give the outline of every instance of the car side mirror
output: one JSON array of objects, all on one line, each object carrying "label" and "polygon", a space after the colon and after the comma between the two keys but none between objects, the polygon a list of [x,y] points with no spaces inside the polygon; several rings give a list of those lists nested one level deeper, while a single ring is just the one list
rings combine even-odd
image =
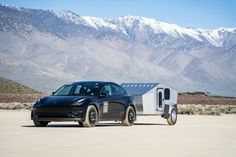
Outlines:
[{"label": "car side mirror", "polygon": [[52,95],[56,94],[54,93],[56,92],[52,92]]}]

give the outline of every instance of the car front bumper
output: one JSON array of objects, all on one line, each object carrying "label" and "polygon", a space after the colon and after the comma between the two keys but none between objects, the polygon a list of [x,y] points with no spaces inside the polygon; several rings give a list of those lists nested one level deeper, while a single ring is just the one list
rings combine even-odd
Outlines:
[{"label": "car front bumper", "polygon": [[84,118],[39,118],[33,117],[30,119],[37,121],[77,121],[81,122],[84,121]]},{"label": "car front bumper", "polygon": [[33,109],[31,113],[31,119],[37,121],[79,121],[81,122],[85,120],[85,114],[86,114],[83,108],[33,108]]}]

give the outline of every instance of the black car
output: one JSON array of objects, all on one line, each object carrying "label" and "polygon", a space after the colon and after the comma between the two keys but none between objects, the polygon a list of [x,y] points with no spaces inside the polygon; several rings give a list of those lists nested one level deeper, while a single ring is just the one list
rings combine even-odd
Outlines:
[{"label": "black car", "polygon": [[39,99],[34,103],[33,109],[31,113],[31,117],[36,127],[43,127],[47,126],[49,122],[56,121],[74,121],[78,122],[82,126],[89,127],[93,127],[100,121],[120,121],[126,126],[132,126],[136,118],[136,112],[132,96],[128,95],[126,91],[122,87],[115,83],[111,82],[85,81],[83,82],[77,82],[66,84],[61,87],[55,92],[53,92],[51,96],[47,96]]}]

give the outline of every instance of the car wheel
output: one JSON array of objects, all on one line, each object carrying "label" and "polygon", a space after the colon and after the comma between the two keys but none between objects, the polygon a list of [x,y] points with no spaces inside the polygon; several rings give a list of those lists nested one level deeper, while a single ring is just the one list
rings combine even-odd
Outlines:
[{"label": "car wheel", "polygon": [[176,108],[172,108],[170,115],[167,119],[168,124],[171,125],[175,125],[177,121],[177,112]]},{"label": "car wheel", "polygon": [[125,118],[122,122],[124,126],[132,126],[133,125],[136,118],[136,116],[134,108],[131,106],[129,106],[126,111],[126,113]]},{"label": "car wheel", "polygon": [[33,121],[35,126],[38,127],[46,127],[47,126],[49,122],[45,121],[34,121],[36,120]]},{"label": "car wheel", "polygon": [[85,120],[82,124],[84,125],[82,126],[89,127],[94,127],[96,124],[98,119],[98,115],[96,107],[92,105],[88,106],[86,114]]},{"label": "car wheel", "polygon": [[83,122],[78,122],[81,127],[83,127]]}]

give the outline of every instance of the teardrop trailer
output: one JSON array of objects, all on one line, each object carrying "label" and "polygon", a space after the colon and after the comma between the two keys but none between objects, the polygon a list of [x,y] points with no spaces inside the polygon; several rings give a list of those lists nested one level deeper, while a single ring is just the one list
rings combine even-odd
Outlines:
[{"label": "teardrop trailer", "polygon": [[177,91],[174,89],[162,83],[122,83],[121,85],[129,94],[133,96],[137,115],[162,115],[160,116],[166,119],[167,119],[168,124],[171,125],[175,125],[177,121]]}]

